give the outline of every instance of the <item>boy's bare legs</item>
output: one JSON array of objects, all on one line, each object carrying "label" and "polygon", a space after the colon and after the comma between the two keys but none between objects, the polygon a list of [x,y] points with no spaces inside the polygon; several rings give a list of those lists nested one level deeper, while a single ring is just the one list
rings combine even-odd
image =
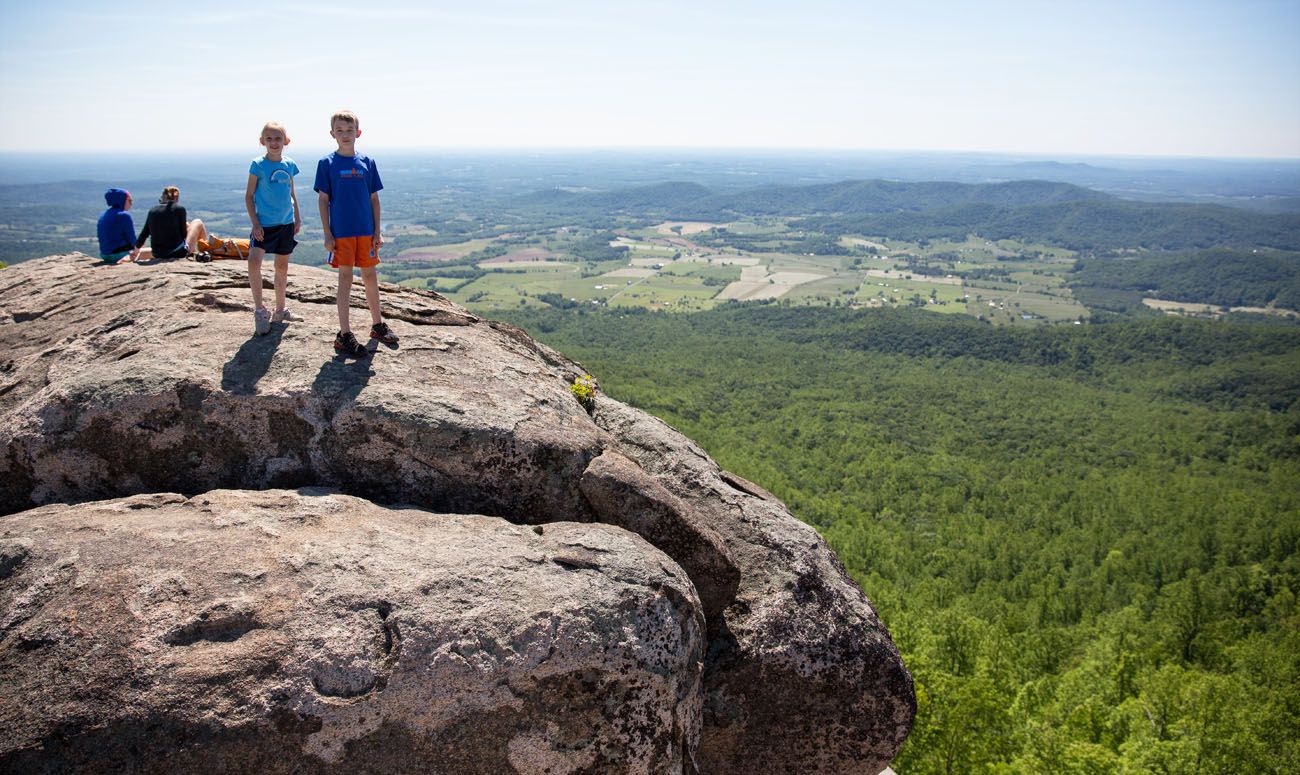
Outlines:
[{"label": "boy's bare legs", "polygon": [[337,306],[339,322],[339,329],[341,333],[350,333],[350,319],[349,315],[350,305],[350,294],[353,281],[353,266],[339,266],[339,274],[337,298]]},{"label": "boy's bare legs", "polygon": [[339,274],[337,303],[340,331],[334,342],[335,351],[343,355],[355,358],[363,358],[370,355],[369,350],[360,342],[356,339],[350,328],[350,297],[353,280],[353,266],[338,266]]},{"label": "boy's bare legs", "polygon": [[400,339],[383,321],[379,298],[377,271],[376,267],[362,268],[362,275],[365,286],[366,297],[373,324],[370,330],[369,337],[391,347],[395,347]]},{"label": "boy's bare legs", "polygon": [[187,235],[186,239],[187,249],[192,253],[197,252],[199,240],[206,239],[207,235],[206,227],[200,219],[195,219],[187,223]]},{"label": "boy's bare legs", "polygon": [[282,315],[286,308],[287,275],[289,262],[289,255],[274,254],[274,285],[276,305],[275,312]]},{"label": "boy's bare legs", "polygon": [[370,311],[373,325],[382,322],[376,266],[362,268],[361,271],[367,304]]}]

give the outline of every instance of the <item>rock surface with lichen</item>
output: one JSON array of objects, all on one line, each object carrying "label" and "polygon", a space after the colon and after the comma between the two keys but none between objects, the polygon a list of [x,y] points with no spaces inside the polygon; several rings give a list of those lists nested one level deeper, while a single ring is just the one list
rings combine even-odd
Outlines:
[{"label": "rock surface with lichen", "polygon": [[6,596],[0,667],[6,688],[0,703],[5,770],[28,772],[423,772],[434,762],[448,772],[680,772],[699,741],[704,622],[694,590],[682,569],[633,534],[609,526],[558,522],[527,528],[498,518],[383,507],[355,497],[307,489],[140,495],[72,506],[46,506],[4,518],[4,550],[21,560],[22,594]]}]

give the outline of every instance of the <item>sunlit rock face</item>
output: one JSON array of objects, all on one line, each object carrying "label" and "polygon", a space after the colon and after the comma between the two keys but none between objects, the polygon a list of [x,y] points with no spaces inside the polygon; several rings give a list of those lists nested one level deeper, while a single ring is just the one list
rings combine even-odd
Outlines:
[{"label": "sunlit rock face", "polygon": [[[18,678],[0,697],[0,769],[94,769],[95,757],[139,770],[227,771],[261,759],[263,771],[634,772],[878,772],[902,745],[916,709],[910,677],[869,603],[819,536],[764,490],[720,469],[701,449],[659,420],[601,395],[589,413],[568,390],[583,368],[510,327],[482,319],[432,293],[384,285],[384,314],[402,340],[359,361],[334,358],[334,274],[293,266],[289,294],[300,320],[253,338],[246,273],[236,262],[108,266],[75,253],[0,270],[0,514],[0,599],[0,672]],[[353,317],[364,332],[364,301],[357,295]]]}]

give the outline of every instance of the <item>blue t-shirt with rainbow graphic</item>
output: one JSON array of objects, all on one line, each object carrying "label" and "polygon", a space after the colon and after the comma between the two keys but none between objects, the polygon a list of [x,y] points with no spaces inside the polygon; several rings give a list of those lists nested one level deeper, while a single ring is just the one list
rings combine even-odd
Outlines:
[{"label": "blue t-shirt with rainbow graphic", "polygon": [[267,227],[294,223],[294,211],[291,195],[294,177],[301,171],[292,159],[285,157],[279,162],[272,161],[263,156],[252,161],[248,173],[258,178],[254,194],[255,211],[262,226]]}]

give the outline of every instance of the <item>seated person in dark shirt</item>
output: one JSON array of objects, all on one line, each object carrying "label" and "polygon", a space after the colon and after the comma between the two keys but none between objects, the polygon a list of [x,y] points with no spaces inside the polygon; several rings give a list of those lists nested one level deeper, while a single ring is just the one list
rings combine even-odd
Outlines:
[{"label": "seated person in dark shirt", "polygon": [[163,189],[159,204],[150,209],[145,220],[145,224],[136,241],[136,247],[140,249],[148,239],[151,248],[141,250],[137,260],[184,258],[196,251],[199,240],[207,236],[206,228],[201,220],[187,221],[187,210],[178,203],[180,192],[176,186],[169,186]]}]

